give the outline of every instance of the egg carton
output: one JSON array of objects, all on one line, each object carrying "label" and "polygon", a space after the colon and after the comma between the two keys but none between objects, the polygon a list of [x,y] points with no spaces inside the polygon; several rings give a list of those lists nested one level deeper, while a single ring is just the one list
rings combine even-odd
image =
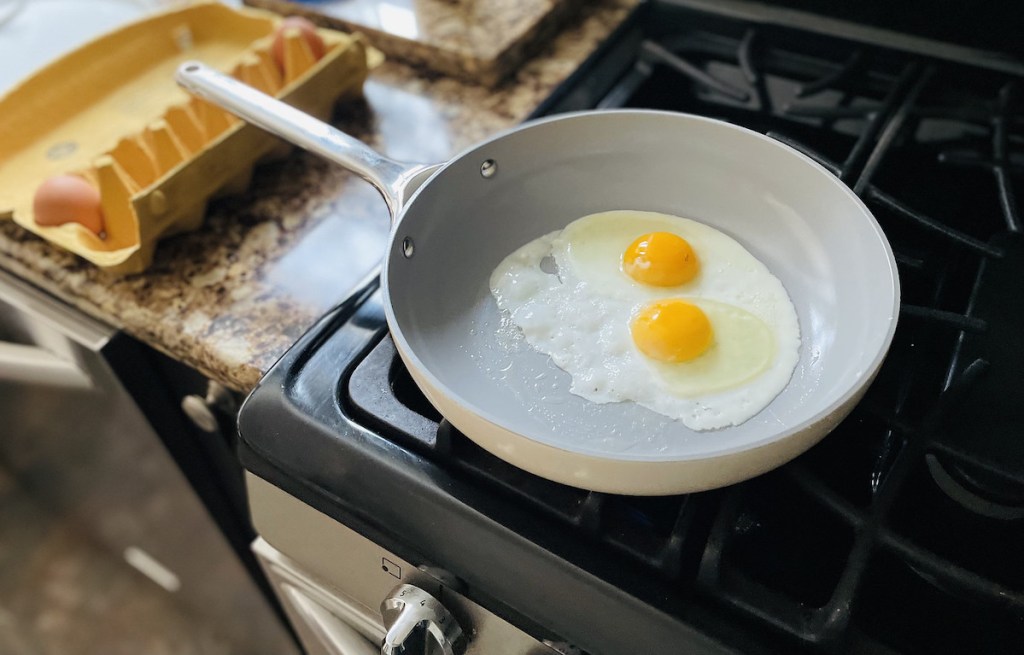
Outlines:
[{"label": "egg carton", "polygon": [[[200,227],[210,198],[244,191],[249,185],[256,162],[288,154],[290,145],[181,90],[174,82],[174,70],[185,60],[199,60],[321,119],[327,119],[338,99],[359,94],[369,69],[381,61],[381,54],[367,47],[361,37],[325,29],[315,30],[324,46],[322,55],[314,50],[315,43],[298,29],[281,29],[281,16],[253,9],[236,9],[217,3],[201,3],[155,15],[102,36],[48,65],[0,98],[0,215],[103,268],[119,274],[139,273],[149,266],[159,239]],[[79,175],[99,191],[104,226],[98,234],[76,221],[50,226],[37,224],[32,212],[36,191],[44,181],[65,174]],[[279,35],[277,58],[272,51],[275,35]]]}]

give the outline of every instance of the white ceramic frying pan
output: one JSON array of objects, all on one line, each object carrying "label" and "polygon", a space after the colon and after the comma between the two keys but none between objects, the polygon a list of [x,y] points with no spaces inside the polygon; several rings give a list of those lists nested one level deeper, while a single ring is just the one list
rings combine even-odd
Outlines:
[{"label": "white ceramic frying pan", "polygon": [[[377,186],[393,214],[393,229],[381,276],[388,324],[399,354],[424,394],[453,425],[489,452],[536,475],[577,487],[620,494],[659,495],[705,490],[744,480],[783,464],[818,442],[854,407],[880,366],[894,334],[899,305],[899,282],[895,261],[883,232],[864,204],[840,181],[810,159],[766,136],[723,122],[685,114],[647,111],[583,112],[531,122],[494,137],[437,166],[410,165],[390,160],[337,130],[198,63],[185,63],[177,73],[183,87],[252,123],[345,166]],[[487,287],[491,271],[513,250],[584,215],[614,209],[652,210],[691,218],[713,226],[740,242],[783,282],[798,312],[802,342],[799,363],[787,387],[766,409],[739,426],[700,433],[630,402],[598,405],[568,393],[570,378],[545,356],[525,346],[510,353],[496,335],[500,315]]]}]

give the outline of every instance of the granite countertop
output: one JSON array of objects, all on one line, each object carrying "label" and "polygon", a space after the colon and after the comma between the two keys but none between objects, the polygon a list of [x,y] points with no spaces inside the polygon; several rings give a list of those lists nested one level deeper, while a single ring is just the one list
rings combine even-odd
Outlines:
[{"label": "granite countertop", "polygon": [[480,84],[493,85],[502,79],[548,41],[568,19],[577,14],[584,0],[321,0],[311,3],[300,0],[244,0],[245,4],[267,9],[286,15],[295,14],[306,16],[323,25],[346,31],[360,31],[367,35],[377,47],[391,58]]},{"label": "granite countertop", "polygon": [[[342,300],[361,275],[369,273],[384,252],[389,225],[385,204],[371,187],[348,172],[298,150],[285,160],[259,167],[247,193],[212,203],[202,229],[161,242],[149,272],[117,278],[43,241],[9,221],[0,221],[0,266],[235,390],[248,392],[283,352],[326,311]],[[473,143],[523,120],[624,18],[637,0],[604,0],[586,4],[550,44],[498,88],[477,86],[442,77],[428,77],[398,63],[388,62],[374,71],[365,86],[365,98],[339,105],[333,123],[395,158],[413,161],[442,161]],[[333,263],[345,257],[344,275]]]}]

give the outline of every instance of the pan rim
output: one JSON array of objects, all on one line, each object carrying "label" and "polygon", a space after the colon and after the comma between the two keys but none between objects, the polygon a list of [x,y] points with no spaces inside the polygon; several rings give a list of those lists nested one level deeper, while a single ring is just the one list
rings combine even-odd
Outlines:
[{"label": "pan rim", "polygon": [[[418,374],[426,378],[433,389],[461,408],[498,429],[541,445],[571,454],[609,461],[652,462],[678,462],[712,460],[766,447],[792,437],[828,420],[871,384],[887,355],[898,325],[901,291],[898,268],[891,245],[874,215],[862,200],[841,180],[812,158],[777,140],[748,128],[716,119],[689,113],[646,109],[613,109],[570,112],[534,120],[503,130],[462,150],[435,171],[412,195],[393,224],[389,244],[382,263],[380,281],[385,300],[384,309],[390,333],[407,364],[416,368]],[[808,419],[755,440],[725,448],[711,448],[695,454],[658,456],[623,452],[616,453],[600,452],[583,446],[571,449],[511,428],[492,412],[467,402],[439,379],[423,362],[410,346],[396,318],[389,286],[389,273],[397,235],[409,209],[414,206],[419,194],[452,164],[509,135],[536,126],[597,115],[637,115],[660,116],[675,120],[693,121],[736,131],[780,149],[806,164],[822,176],[823,181],[835,185],[861,214],[872,236],[883,250],[888,270],[892,300],[886,333],[877,350],[854,382],[832,402],[816,412]],[[713,434],[719,430],[711,430],[694,434]]]}]

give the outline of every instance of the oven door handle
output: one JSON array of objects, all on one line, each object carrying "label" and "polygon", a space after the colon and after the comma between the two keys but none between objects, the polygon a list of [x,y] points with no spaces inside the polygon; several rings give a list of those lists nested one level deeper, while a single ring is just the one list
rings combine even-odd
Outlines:
[{"label": "oven door handle", "polygon": [[317,637],[319,642],[330,655],[379,655],[380,651],[369,642],[355,629],[294,586],[285,582],[281,588],[294,608],[308,627]]},{"label": "oven door handle", "polygon": [[42,348],[35,346],[0,342],[0,382],[12,382],[18,384],[80,389],[86,390],[94,388],[91,377],[74,362],[66,360]]}]

